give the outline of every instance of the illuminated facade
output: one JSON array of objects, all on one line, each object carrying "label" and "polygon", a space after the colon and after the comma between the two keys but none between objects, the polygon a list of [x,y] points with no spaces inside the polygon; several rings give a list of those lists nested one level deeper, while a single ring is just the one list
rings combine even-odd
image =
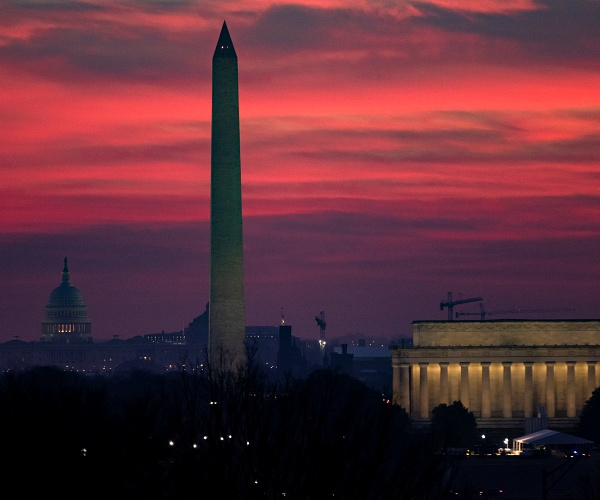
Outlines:
[{"label": "illuminated facade", "polygon": [[582,408],[599,382],[597,365],[600,360],[600,320],[560,320],[538,321],[499,320],[493,321],[413,321],[413,345],[408,347],[392,346],[393,390],[394,402],[404,408],[415,422],[424,424],[430,421],[432,409],[442,403],[449,404],[458,400],[475,415],[480,428],[521,428],[526,424],[526,420],[545,413],[550,427],[572,427],[578,420]]},{"label": "illuminated facade", "polygon": [[42,342],[58,342],[91,341],[91,323],[88,316],[87,308],[82,295],[78,289],[70,284],[70,274],[67,265],[67,260],[65,257],[61,284],[51,292],[42,323]]}]

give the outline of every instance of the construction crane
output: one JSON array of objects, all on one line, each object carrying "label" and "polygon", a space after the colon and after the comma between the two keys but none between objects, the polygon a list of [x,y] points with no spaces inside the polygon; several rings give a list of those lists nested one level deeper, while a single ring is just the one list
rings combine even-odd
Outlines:
[{"label": "construction crane", "polygon": [[448,319],[449,321],[453,320],[453,309],[455,305],[457,305],[474,302],[481,301],[483,300],[482,297],[469,298],[452,301],[452,292],[448,292],[448,300],[440,302],[440,311],[447,307],[448,309]]},{"label": "construction crane", "polygon": [[323,310],[321,310],[319,316],[315,316],[315,320],[320,328],[320,333],[319,344],[322,356],[324,354],[326,342],[325,337],[325,331],[326,327],[325,314]]},{"label": "construction crane", "polygon": [[456,319],[460,316],[467,315],[479,315],[481,320],[485,320],[486,315],[503,314],[527,314],[531,313],[552,312],[564,311],[573,310],[573,308],[562,308],[540,309],[523,309],[503,310],[499,310],[485,311],[483,305],[484,304],[480,304],[480,312],[456,312]]}]

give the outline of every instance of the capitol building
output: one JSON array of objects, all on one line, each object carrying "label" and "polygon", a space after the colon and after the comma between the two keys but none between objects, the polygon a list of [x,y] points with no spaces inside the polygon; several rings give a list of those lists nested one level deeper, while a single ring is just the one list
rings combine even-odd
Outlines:
[{"label": "capitol building", "polygon": [[65,256],[61,284],[51,292],[42,323],[42,342],[52,342],[91,341],[91,323],[88,316],[87,309],[82,295],[78,289],[70,284],[70,274],[67,265],[67,259]]}]

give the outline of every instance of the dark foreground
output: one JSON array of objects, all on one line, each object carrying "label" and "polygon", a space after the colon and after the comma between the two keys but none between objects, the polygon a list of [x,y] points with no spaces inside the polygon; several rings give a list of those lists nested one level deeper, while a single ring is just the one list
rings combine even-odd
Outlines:
[{"label": "dark foreground", "polygon": [[456,474],[456,495],[449,498],[496,498],[500,500],[517,499],[545,499],[549,500],[566,499],[600,499],[600,459],[596,456],[589,458],[572,459],[551,457],[547,458],[527,458],[515,456],[505,456],[492,458],[469,457],[454,462]]},{"label": "dark foreground", "polygon": [[[0,473],[5,491],[12,491],[10,498],[60,498],[64,500],[170,500],[174,499],[299,500],[343,499],[348,500],[422,500],[487,498],[479,492],[502,489],[501,499],[544,499],[543,470],[554,473],[546,476],[546,499],[598,499],[598,458],[577,459],[503,457],[449,459],[435,453],[429,436],[413,431],[406,412],[353,378],[328,370],[317,370],[305,379],[288,379],[276,387],[250,362],[243,370],[234,372],[209,367],[203,372],[181,372],[161,375],[139,372],[108,376],[84,376],[47,367],[0,375],[0,438],[3,466]],[[449,487],[461,494],[449,496]]]}]

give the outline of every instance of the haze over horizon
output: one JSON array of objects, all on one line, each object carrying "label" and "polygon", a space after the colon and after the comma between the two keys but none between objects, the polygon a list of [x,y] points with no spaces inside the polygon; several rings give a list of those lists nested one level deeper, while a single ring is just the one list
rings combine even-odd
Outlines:
[{"label": "haze over horizon", "polygon": [[[71,280],[86,300],[95,340],[180,330],[206,309],[209,283],[209,241],[211,58],[225,19],[239,59],[239,79],[247,325],[278,325],[282,310],[296,337],[319,338],[315,316],[325,310],[328,339],[349,334],[394,338],[410,336],[413,320],[446,320],[448,312],[439,308],[449,292],[456,298],[481,296],[486,310],[538,310],[537,314],[514,315],[520,319],[595,319],[600,317],[600,92],[600,2],[591,0],[378,1],[244,0],[239,2],[70,0],[26,1],[4,1],[0,18],[0,275],[1,339],[39,340],[43,313],[51,290],[60,284],[64,256],[68,258]],[[479,311],[477,302],[454,311]]]}]

